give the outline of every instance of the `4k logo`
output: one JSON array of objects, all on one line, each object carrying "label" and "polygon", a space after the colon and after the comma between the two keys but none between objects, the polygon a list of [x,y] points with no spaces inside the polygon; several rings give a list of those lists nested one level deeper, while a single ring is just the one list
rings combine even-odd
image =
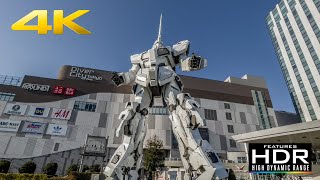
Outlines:
[{"label": "4k logo", "polygon": [[[58,34],[59,35],[64,34],[64,26],[66,26],[73,31],[78,34],[82,35],[87,34],[91,34],[91,32],[79,25],[74,22],[74,20],[85,14],[89,12],[89,10],[79,10],[65,17],[64,18],[64,14],[63,10],[54,10],[53,19],[53,27],[50,25],[48,25],[48,11],[46,10],[34,10],[13,24],[11,28],[16,31],[37,31],[38,33],[43,35],[48,33],[48,31],[53,31],[54,34]],[[27,25],[28,22],[37,17],[38,17],[38,24],[36,25]]]}]

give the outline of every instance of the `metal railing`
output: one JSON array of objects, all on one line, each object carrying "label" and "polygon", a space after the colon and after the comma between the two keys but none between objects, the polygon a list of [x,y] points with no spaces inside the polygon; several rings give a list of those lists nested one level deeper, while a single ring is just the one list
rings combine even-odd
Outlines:
[{"label": "metal railing", "polygon": [[12,76],[0,75],[0,84],[5,85],[17,86],[21,86],[22,80],[23,82],[23,77],[16,77]]}]

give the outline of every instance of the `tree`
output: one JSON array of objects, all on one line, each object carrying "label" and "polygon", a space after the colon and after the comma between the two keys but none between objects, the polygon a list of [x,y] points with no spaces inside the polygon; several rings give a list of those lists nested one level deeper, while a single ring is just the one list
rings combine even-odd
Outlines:
[{"label": "tree", "polygon": [[236,180],[236,177],[234,171],[231,169],[229,169],[229,175],[228,180]]},{"label": "tree", "polygon": [[99,173],[100,171],[100,165],[98,164],[94,164],[96,165],[92,165],[90,168],[90,172],[95,172]]},{"label": "tree", "polygon": [[161,167],[164,167],[164,163],[165,157],[166,156],[165,151],[163,148],[163,144],[162,140],[158,139],[157,136],[153,136],[153,137],[147,140],[147,143],[146,148],[144,152],[144,167],[146,171],[148,176],[155,174],[156,170]]},{"label": "tree", "polygon": [[27,162],[18,169],[19,173],[24,173],[33,174],[35,172],[36,168],[36,164],[34,162],[30,161]]},{"label": "tree", "polygon": [[58,164],[56,163],[49,163],[44,167],[43,171],[45,174],[53,176],[55,175],[58,167]]},{"label": "tree", "polygon": [[78,165],[76,164],[72,164],[74,165],[70,165],[67,170],[67,174],[70,174],[70,172],[77,171],[78,167]]},{"label": "tree", "polygon": [[82,172],[85,172],[91,169],[90,168],[88,165],[83,165],[82,170]]},{"label": "tree", "polygon": [[0,173],[7,173],[10,167],[10,163],[11,165],[10,161],[5,160],[1,160],[0,163]]}]

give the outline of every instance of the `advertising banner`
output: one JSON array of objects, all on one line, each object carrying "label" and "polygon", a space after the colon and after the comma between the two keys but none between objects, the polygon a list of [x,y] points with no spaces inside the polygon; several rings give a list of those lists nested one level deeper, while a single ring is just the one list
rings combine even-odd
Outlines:
[{"label": "advertising banner", "polygon": [[59,119],[68,120],[69,120],[71,116],[72,110],[66,109],[59,109],[53,108],[52,115],[51,113],[51,118]]},{"label": "advertising banner", "polygon": [[65,136],[67,132],[68,127],[67,125],[53,124],[49,124],[47,130],[46,134],[60,136]]},{"label": "advertising banner", "polygon": [[20,126],[21,122],[22,121],[14,120],[10,120],[0,119],[0,131],[6,131],[13,132],[17,132]]},{"label": "advertising banner", "polygon": [[50,108],[43,107],[31,106],[29,112],[29,116],[38,117],[48,117],[50,109]]},{"label": "advertising banner", "polygon": [[46,124],[45,123],[33,122],[25,122],[22,129],[22,132],[27,133],[43,134],[45,129]]},{"label": "advertising banner", "polygon": [[17,115],[24,115],[26,111],[28,105],[14,104],[8,103],[6,106],[5,111],[4,109],[4,113],[8,114]]}]

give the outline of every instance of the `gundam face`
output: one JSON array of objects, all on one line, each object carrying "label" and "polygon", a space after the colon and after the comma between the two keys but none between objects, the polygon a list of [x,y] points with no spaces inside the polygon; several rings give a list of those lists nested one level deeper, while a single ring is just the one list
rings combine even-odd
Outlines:
[{"label": "gundam face", "polygon": [[133,88],[132,88],[135,98],[133,102],[128,102],[124,110],[119,116],[120,125],[116,131],[117,137],[122,130],[124,137],[123,142],[117,149],[104,171],[108,179],[112,179],[116,178],[123,179],[139,179],[138,171],[142,166],[143,148],[143,144],[147,129],[145,121],[147,117],[149,107],[152,107],[153,98],[156,96],[163,98],[164,104],[169,110],[169,118],[171,121],[174,135],[178,141],[182,162],[186,171],[184,179],[208,179],[217,178],[222,179],[228,176],[227,172],[224,168],[221,161],[207,141],[202,139],[199,132],[198,127],[205,126],[205,120],[201,118],[198,112],[200,105],[195,101],[191,97],[188,93],[182,93],[183,89],[183,84],[175,71],[176,66],[180,66],[183,71],[193,71],[202,69],[207,66],[207,60],[194,54],[190,57],[188,56],[190,43],[187,39],[170,47],[164,47],[161,38],[162,15],[161,17],[158,37],[151,49],[142,53],[133,55],[131,57],[132,68],[127,72],[123,73],[114,73],[112,80],[118,86],[134,82]]}]

